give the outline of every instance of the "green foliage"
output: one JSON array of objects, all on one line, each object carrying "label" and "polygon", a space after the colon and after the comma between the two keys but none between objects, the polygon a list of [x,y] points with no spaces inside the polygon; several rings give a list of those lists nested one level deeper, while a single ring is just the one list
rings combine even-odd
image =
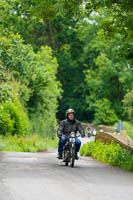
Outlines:
[{"label": "green foliage", "polygon": [[27,116],[22,106],[18,100],[16,99],[14,102],[10,101],[3,103],[0,104],[0,133],[5,135],[8,134],[12,135],[17,134],[19,135],[28,134],[31,132],[31,129],[29,121]]},{"label": "green foliage", "polygon": [[91,0],[89,2],[86,0],[86,10],[87,10],[99,13],[99,14],[104,16],[102,26],[105,32],[105,35],[109,37],[113,37],[115,33],[120,33],[124,34],[127,40],[128,47],[132,49],[131,42],[132,44],[132,36],[133,26],[131,22],[132,20],[133,8],[133,4],[132,0],[124,1],[126,0],[120,0],[116,1],[110,0],[103,1]]},{"label": "green foliage", "polygon": [[[17,82],[13,79],[12,75],[7,73],[6,75],[7,79],[6,81],[2,81],[0,84],[0,103],[4,102],[13,101],[15,100],[13,99],[19,99],[21,95],[21,93],[22,92],[18,91],[22,89],[20,88],[25,86],[19,82]],[[1,71],[0,74],[1,76]]]},{"label": "green foliage", "polygon": [[2,66],[1,60],[0,62],[0,83],[4,82],[9,80],[9,77],[7,75],[8,72],[5,70],[4,66]]},{"label": "green foliage", "polygon": [[132,121],[133,121],[133,90],[132,90],[128,92],[127,92],[125,96],[124,97],[123,101],[123,105],[125,113],[129,114],[128,115],[129,120]]},{"label": "green foliage", "polygon": [[[100,99],[107,99],[109,106],[106,107],[106,116],[103,114],[101,119],[103,123],[108,124],[116,120],[116,116],[122,119],[127,119],[127,114],[123,115],[123,110],[122,101],[128,90],[131,91],[133,87],[133,61],[132,57],[133,47],[133,25],[132,21],[133,7],[132,0],[125,1],[123,0],[116,1],[110,0],[101,1],[97,0],[69,0],[29,0],[25,1],[21,0],[0,0],[0,7],[1,12],[0,23],[0,56],[1,64],[6,70],[11,72],[19,84],[18,92],[21,102],[26,108],[31,119],[34,123],[34,130],[39,131],[43,134],[44,130],[50,127],[52,133],[53,127],[47,119],[50,118],[55,123],[55,114],[58,108],[57,98],[59,101],[59,112],[57,116],[61,119],[64,117],[65,110],[69,107],[73,107],[76,111],[80,120],[89,121],[95,117],[95,121],[99,121],[98,109],[102,112],[102,108],[98,108]],[[56,76],[61,83],[63,88],[62,99],[59,99],[60,95],[59,86]],[[4,73],[0,79],[5,80]],[[53,50],[48,47],[39,47],[49,45]],[[57,60],[52,56],[56,56]]]},{"label": "green foliage", "polygon": [[[85,115],[88,116],[88,112],[86,112],[86,107],[82,108],[82,105],[85,103],[84,98],[85,100],[84,81],[84,76],[83,72],[84,68],[80,63],[80,54],[82,50],[82,45],[76,35],[77,23],[73,16],[78,12],[79,14],[82,10],[81,1],[60,1],[56,0],[52,1],[36,1],[36,0],[24,2],[20,0],[16,0],[10,3],[6,0],[3,0],[3,3],[1,5],[2,12],[1,25],[4,29],[14,32],[14,34],[19,33],[23,38],[25,43],[30,43],[36,52],[40,50],[40,46],[47,45],[51,47],[53,51],[54,56],[56,56],[59,64],[59,67],[57,77],[61,82],[63,86],[64,91],[62,100],[60,100],[59,117],[62,118],[65,112],[68,107],[74,107],[79,114],[79,118],[82,119]],[[25,52],[22,65],[26,65],[31,62],[27,58],[28,53],[21,44],[21,47],[17,47],[18,51],[20,51],[22,56]],[[21,56],[18,56],[19,52],[16,52],[18,59],[19,63],[17,64],[19,69],[21,62]],[[8,24],[4,22],[5,17],[9,23]],[[15,71],[15,75],[19,77],[19,73]],[[14,13],[8,11],[10,10],[14,10]],[[26,79],[25,83],[27,87],[27,80]],[[15,27],[12,21],[15,21]],[[25,74],[22,79],[26,78]],[[11,57],[9,60],[12,60],[12,54]],[[6,9],[5,8],[4,3],[5,1]],[[16,44],[14,48],[16,50]],[[26,58],[27,62],[24,62]],[[22,15],[24,17],[19,17]],[[16,59],[13,60],[16,62]],[[20,29],[20,25],[22,26]]]},{"label": "green foliage", "polygon": [[94,123],[97,124],[102,124],[109,125],[113,124],[118,121],[118,119],[116,115],[114,110],[112,109],[111,108],[111,102],[110,104],[109,100],[105,99],[100,99],[102,100],[97,100],[95,106],[95,118]]},{"label": "green foliage", "polygon": [[126,149],[124,149],[118,144],[113,144],[115,143],[109,144],[105,144],[101,142],[97,141],[98,142],[91,142],[83,145],[83,146],[80,151],[81,155],[92,156],[99,160],[100,161],[107,163],[114,166],[118,166],[126,170],[128,170],[133,171],[133,155],[130,150]]},{"label": "green foliage", "polygon": [[39,133],[42,137],[49,137],[54,138],[54,130],[57,125],[56,116],[55,117],[54,113],[49,114],[51,113],[47,111],[46,113],[46,110],[44,114],[39,113],[39,112],[35,114],[32,114],[31,119],[32,119],[31,123],[32,123],[33,130],[33,134],[35,131],[35,133]]},{"label": "green foliage", "polygon": [[[25,110],[21,103],[19,99],[18,89],[20,85],[17,82],[17,86],[16,88],[16,83],[12,78],[12,82],[10,79],[11,79],[11,75],[7,74],[7,78],[1,81],[0,86],[0,134],[4,134],[4,135],[8,134],[12,135],[16,134],[20,135],[24,134],[28,134],[31,132],[31,128],[30,123]],[[1,70],[0,73],[1,75]],[[3,71],[2,72],[3,74]]]},{"label": "green foliage", "polygon": [[[35,15],[40,16],[47,19],[53,19],[57,17],[58,16],[68,15],[72,17],[74,16],[77,17],[78,13],[79,15],[81,11],[79,10],[82,10],[82,6],[81,5],[83,1],[83,0],[65,0],[59,1],[61,0],[42,0],[44,1],[38,0],[34,0],[35,4],[35,7],[32,9]],[[38,7],[38,11],[37,8],[35,11],[36,6]]]},{"label": "green foliage", "polygon": [[[50,48],[48,47],[42,47],[38,52],[36,55],[33,51],[32,47],[29,45],[24,45],[22,39],[17,35],[11,35],[8,39],[5,37],[1,37],[0,46],[1,44],[1,53],[0,58],[3,64],[7,69],[8,70],[12,71],[14,78],[18,81],[20,80],[22,84],[25,84],[30,90],[30,98],[28,103],[31,105],[34,105],[34,109],[36,110],[39,104],[43,102],[44,101],[48,103],[50,97],[51,99],[50,103],[51,102],[55,102],[56,97],[59,95],[59,90],[58,88],[59,84],[56,80],[57,67],[58,67],[56,59],[52,57],[52,52]],[[25,102],[28,99],[26,98]]]},{"label": "green foliage", "polygon": [[11,95],[12,89],[10,85],[5,84],[1,84],[0,87],[0,102],[10,101],[12,96]]},{"label": "green foliage", "polygon": [[[48,47],[41,47],[37,53],[34,53],[32,47],[29,45],[25,45],[19,35],[14,35],[10,34],[8,38],[6,37],[1,37],[0,40],[1,50],[0,59],[2,63],[6,70],[11,72],[13,77],[9,80],[11,87],[6,84],[2,83],[2,93],[1,93],[3,100],[1,101],[5,101],[4,97],[5,98],[9,97],[10,87],[12,91],[14,87],[19,97],[21,102],[26,108],[29,116],[32,122],[32,116],[36,116],[36,123],[38,123],[38,126],[43,126],[44,128],[46,123],[48,128],[49,120],[50,118],[53,122],[52,121],[50,130],[52,136],[53,132],[53,127],[56,123],[56,118],[55,114],[57,110],[57,99],[60,95],[60,88],[59,90],[60,85],[56,78],[57,68],[58,66],[56,58],[53,57],[51,49]],[[40,121],[37,119],[38,113],[41,116]],[[43,128],[43,133],[47,131]],[[19,131],[19,128],[16,130]],[[37,131],[35,128],[35,132]]]},{"label": "green foliage", "polygon": [[12,133],[14,130],[14,122],[11,118],[9,114],[10,113],[7,113],[5,109],[4,110],[3,105],[0,105],[0,134],[4,134],[5,135],[7,133],[12,134]]},{"label": "green foliage", "polygon": [[[127,91],[128,88],[132,88],[132,68],[130,64],[128,64],[132,62],[127,60],[124,56],[124,52],[123,48],[124,48],[122,36],[118,35],[113,39],[109,41],[105,40],[103,36],[103,34],[100,30],[96,43],[93,39],[92,49],[93,48],[97,49],[97,53],[99,50],[99,55],[96,57],[95,62],[96,67],[95,68],[93,63],[92,67],[88,70],[86,70],[86,80],[90,94],[88,97],[88,101],[93,104],[97,98],[98,99],[105,98],[109,100],[112,104],[112,108],[114,109],[116,113],[119,118],[123,118],[123,114],[122,101],[124,96]],[[120,45],[120,48],[117,47]]]},{"label": "green foliage", "polygon": [[18,135],[12,136],[1,136],[0,134],[0,151],[6,152],[9,151],[26,152],[34,152],[47,150],[52,148],[56,148],[58,143],[57,139],[54,139],[54,140],[47,137],[48,138],[43,138],[38,135],[25,136],[16,136]]},{"label": "green foliage", "polygon": [[131,137],[133,140],[133,126],[132,122],[125,121],[124,124],[125,130],[129,137]]}]

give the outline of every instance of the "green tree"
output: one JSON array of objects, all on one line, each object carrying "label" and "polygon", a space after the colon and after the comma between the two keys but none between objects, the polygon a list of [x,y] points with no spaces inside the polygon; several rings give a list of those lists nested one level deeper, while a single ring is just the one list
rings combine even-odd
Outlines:
[{"label": "green tree", "polygon": [[122,101],[128,89],[130,89],[133,87],[132,82],[132,59],[127,58],[125,51],[126,46],[124,40],[125,42],[125,37],[121,34],[117,34],[109,40],[105,36],[102,26],[103,19],[97,15],[96,15],[79,25],[78,35],[80,39],[83,43],[83,51],[81,55],[81,59],[82,65],[86,66],[85,72],[86,80],[86,86],[84,83],[85,97],[85,105],[92,113],[95,112],[95,102],[104,98],[108,99],[112,104],[112,108],[116,113],[118,117],[123,118],[123,112]]},{"label": "green tree", "polygon": [[[50,101],[51,93],[45,91],[48,98],[43,96],[43,89],[49,88],[48,91],[52,91],[50,84],[47,78],[43,79],[41,72],[39,75],[39,70],[44,69],[37,58],[41,55],[40,60],[47,55],[46,50],[50,56],[50,48],[41,49],[39,47],[47,45],[51,47],[53,54],[57,59],[56,64],[51,60],[50,64],[55,70],[52,74],[61,82],[63,91],[62,99],[59,99],[59,111],[57,117],[63,119],[66,108],[72,107],[77,111],[79,119],[86,120],[92,120],[95,115],[96,107],[96,102],[102,99],[107,99],[111,104],[111,109],[114,110],[118,117],[124,118],[123,113],[122,101],[128,89],[132,91],[132,67],[133,63],[132,54],[133,50],[132,39],[133,29],[132,20],[133,4],[131,0],[120,0],[116,1],[110,0],[101,1],[97,0],[81,0],[77,2],[77,0],[61,0],[44,1],[30,0],[26,1],[18,0],[11,1],[7,0],[1,0],[0,5],[1,13],[0,26],[2,34],[7,37],[12,31],[14,34],[19,33],[22,37],[25,44],[30,44],[33,46],[21,44],[24,42],[14,40],[12,47],[8,48],[8,44],[4,47],[8,53],[5,60],[3,51],[1,55],[2,62],[6,65],[8,69],[12,68],[13,74],[16,79],[20,81],[23,85],[20,90],[21,92],[21,99],[30,112],[28,113],[34,113],[35,110],[38,110],[38,116],[42,109],[42,104],[45,106]],[[52,102],[56,101],[59,95],[55,94],[56,98]],[[58,69],[54,66],[59,64]],[[23,56],[20,57],[19,50]],[[44,62],[47,63],[46,59]]]},{"label": "green tree", "polygon": [[131,91],[128,91],[124,97],[123,101],[123,105],[125,113],[128,115],[128,118],[132,123],[133,119],[133,90],[129,90]]},{"label": "green tree", "polygon": [[[26,110],[22,104],[21,103],[19,96],[19,90],[20,84],[14,80],[10,72],[10,75],[2,65],[0,68],[0,78],[1,76],[0,83],[0,134],[5,134],[3,135],[9,134],[13,135],[17,134],[19,135],[30,134],[31,132],[31,125],[28,118]],[[17,84],[17,88],[16,86]]]},{"label": "green tree", "polygon": [[[81,108],[84,103],[83,91],[84,85],[84,76],[83,72],[84,68],[80,63],[80,55],[82,51],[82,42],[78,39],[76,31],[77,18],[76,21],[73,16],[78,12],[78,7],[80,8],[79,13],[82,10],[81,1],[78,2],[76,6],[75,5],[76,1],[63,1],[61,2],[57,0],[51,1],[31,1],[24,2],[20,0],[15,0],[9,3],[7,0],[3,0],[3,4],[1,4],[1,8],[3,9],[1,26],[8,31],[7,32],[11,31],[15,33],[19,33],[23,38],[24,42],[32,44],[34,51],[38,51],[41,45],[47,45],[51,47],[53,51],[54,56],[56,56],[59,64],[58,72],[57,76],[62,84],[63,91],[64,91],[62,100],[59,101],[60,104],[58,117],[61,118],[64,116],[65,110],[69,107],[74,107],[79,114],[79,117],[82,118],[87,114],[85,110]],[[5,22],[5,16],[7,17],[8,25]],[[10,14],[9,10],[14,10]],[[11,19],[15,19],[15,24]],[[4,1],[6,4],[6,10],[5,6]],[[22,25],[20,29],[21,23]]]},{"label": "green tree", "polygon": [[[38,112],[41,117],[41,123],[43,127],[42,134],[44,133],[45,128],[45,124],[51,123],[50,131],[53,130],[56,123],[56,116],[55,116],[57,109],[57,99],[60,95],[59,83],[56,79],[57,67],[58,67],[57,62],[55,58],[53,58],[51,49],[48,47],[43,47],[36,53],[33,52],[31,45],[25,45],[19,35],[15,35],[11,34],[8,38],[4,36],[5,37],[0,37],[0,42],[1,50],[0,59],[2,63],[6,70],[11,72],[16,81],[20,82],[23,85],[19,89],[19,95],[22,102],[26,107],[28,111],[30,118],[34,117],[37,121]],[[36,123],[40,123],[39,119]],[[50,117],[51,121],[48,123]]]},{"label": "green tree", "polygon": [[99,124],[112,125],[118,121],[118,119],[116,115],[114,110],[110,107],[112,107],[111,104],[108,99],[100,99],[102,100],[97,100],[95,104],[95,118],[94,122],[95,124]]}]

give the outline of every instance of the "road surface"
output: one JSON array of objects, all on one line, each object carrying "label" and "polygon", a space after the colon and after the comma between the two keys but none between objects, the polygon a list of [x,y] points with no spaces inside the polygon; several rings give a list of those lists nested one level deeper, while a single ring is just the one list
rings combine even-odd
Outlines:
[{"label": "road surface", "polygon": [[128,172],[115,167],[111,167],[107,165],[94,160],[93,158],[87,157],[80,157],[80,160],[76,161],[74,168],[64,166],[64,163],[56,159],[56,150],[52,150],[47,152],[31,153],[10,152],[6,153],[0,153],[0,200],[69,200],[67,199],[74,200],[133,200],[133,173]]}]

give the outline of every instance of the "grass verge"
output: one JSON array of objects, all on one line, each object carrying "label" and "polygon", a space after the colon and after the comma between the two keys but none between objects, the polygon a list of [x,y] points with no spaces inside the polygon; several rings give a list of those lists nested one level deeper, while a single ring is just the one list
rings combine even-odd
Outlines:
[{"label": "grass verge", "polygon": [[37,135],[27,136],[4,136],[0,135],[0,151],[3,152],[15,151],[16,152],[34,152],[46,150],[57,147],[58,141],[57,139],[53,139],[46,137],[48,138],[43,138],[40,136],[36,134]]},{"label": "grass verge", "polygon": [[124,125],[126,133],[131,137],[132,140],[133,138],[133,124],[130,122],[124,122]]},{"label": "grass verge", "polygon": [[105,144],[102,142],[96,141],[95,143],[94,141],[83,145],[80,151],[80,154],[83,155],[87,156],[91,156],[102,162],[107,163],[113,166],[118,166],[122,168],[123,169],[128,170],[133,172],[133,155],[129,149],[124,149],[118,144],[113,144],[115,143],[109,144]]}]

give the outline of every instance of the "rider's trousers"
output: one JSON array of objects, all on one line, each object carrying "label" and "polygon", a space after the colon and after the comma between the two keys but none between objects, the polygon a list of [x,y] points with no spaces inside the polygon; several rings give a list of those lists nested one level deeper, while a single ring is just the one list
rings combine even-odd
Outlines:
[{"label": "rider's trousers", "polygon": [[[60,153],[62,153],[63,149],[63,145],[66,143],[67,139],[67,137],[62,136],[64,137],[59,138],[58,151]],[[76,148],[76,153],[79,152],[81,144],[81,142],[77,137],[75,142]]]}]

